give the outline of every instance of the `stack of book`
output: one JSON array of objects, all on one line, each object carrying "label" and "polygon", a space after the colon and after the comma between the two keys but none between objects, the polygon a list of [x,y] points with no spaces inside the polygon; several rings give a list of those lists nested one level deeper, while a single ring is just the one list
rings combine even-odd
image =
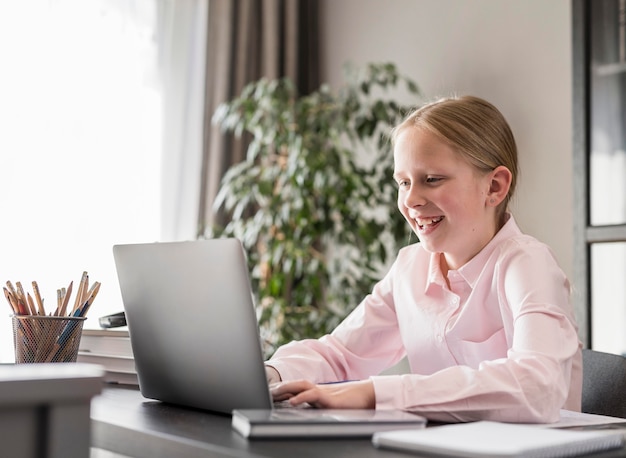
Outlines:
[{"label": "stack of book", "polygon": [[105,368],[105,381],[112,383],[138,385],[137,376],[129,334],[127,328],[118,328],[114,329],[83,329],[77,358],[77,362],[99,364]]}]

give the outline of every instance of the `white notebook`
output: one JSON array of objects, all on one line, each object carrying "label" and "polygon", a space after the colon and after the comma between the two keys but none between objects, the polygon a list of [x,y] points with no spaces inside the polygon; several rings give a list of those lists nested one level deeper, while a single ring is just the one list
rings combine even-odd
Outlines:
[{"label": "white notebook", "polygon": [[490,457],[549,458],[569,457],[623,446],[625,430],[597,430],[580,431],[544,428],[528,425],[482,421],[477,422],[456,424],[431,427],[422,430],[406,431],[391,431],[375,433],[371,440],[376,447],[455,457],[486,458]]}]

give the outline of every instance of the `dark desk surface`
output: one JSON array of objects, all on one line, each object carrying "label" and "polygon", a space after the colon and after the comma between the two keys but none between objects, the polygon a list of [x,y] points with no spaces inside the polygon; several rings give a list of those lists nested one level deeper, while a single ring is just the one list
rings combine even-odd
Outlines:
[{"label": "dark desk surface", "polygon": [[[215,415],[210,413],[177,407],[146,399],[136,389],[120,387],[106,387],[101,394],[93,399],[91,412],[92,426],[92,446],[134,458],[187,457],[274,457],[319,458],[344,457],[405,458],[418,455],[375,449],[369,439],[279,440],[247,440],[231,429],[230,416]],[[626,448],[588,456],[609,458],[626,457]]]}]

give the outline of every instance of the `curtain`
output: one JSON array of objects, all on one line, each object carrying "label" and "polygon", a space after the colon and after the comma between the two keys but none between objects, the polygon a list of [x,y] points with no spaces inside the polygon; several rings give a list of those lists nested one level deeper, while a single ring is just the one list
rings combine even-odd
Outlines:
[{"label": "curtain", "polygon": [[180,1],[156,0],[157,12],[156,36],[158,53],[159,77],[162,89],[162,123],[164,127],[161,136],[162,145],[160,206],[161,210],[160,229],[160,241],[191,240],[196,236],[199,176],[197,172],[201,165],[201,157],[203,133],[203,106],[208,1],[204,0],[190,0]]},{"label": "curtain", "polygon": [[204,136],[198,220],[198,236],[202,235],[205,227],[221,222],[212,209],[214,199],[218,191],[221,178],[227,169],[245,157],[245,142],[225,135],[216,127],[211,124],[211,118],[218,105],[239,95],[245,85],[262,77],[273,79],[287,77],[295,83],[301,93],[309,93],[319,87],[318,6],[317,0],[209,0],[205,95]]}]

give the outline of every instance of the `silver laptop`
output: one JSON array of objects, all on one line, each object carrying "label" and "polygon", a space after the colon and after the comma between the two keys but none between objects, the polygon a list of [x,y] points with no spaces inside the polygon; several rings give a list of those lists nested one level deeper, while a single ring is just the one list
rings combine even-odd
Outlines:
[{"label": "silver laptop", "polygon": [[194,241],[115,245],[113,251],[141,393],[148,398],[179,405],[228,414],[234,409],[273,408],[266,378],[257,321],[251,291],[245,254],[240,241],[236,239],[212,239]]}]

